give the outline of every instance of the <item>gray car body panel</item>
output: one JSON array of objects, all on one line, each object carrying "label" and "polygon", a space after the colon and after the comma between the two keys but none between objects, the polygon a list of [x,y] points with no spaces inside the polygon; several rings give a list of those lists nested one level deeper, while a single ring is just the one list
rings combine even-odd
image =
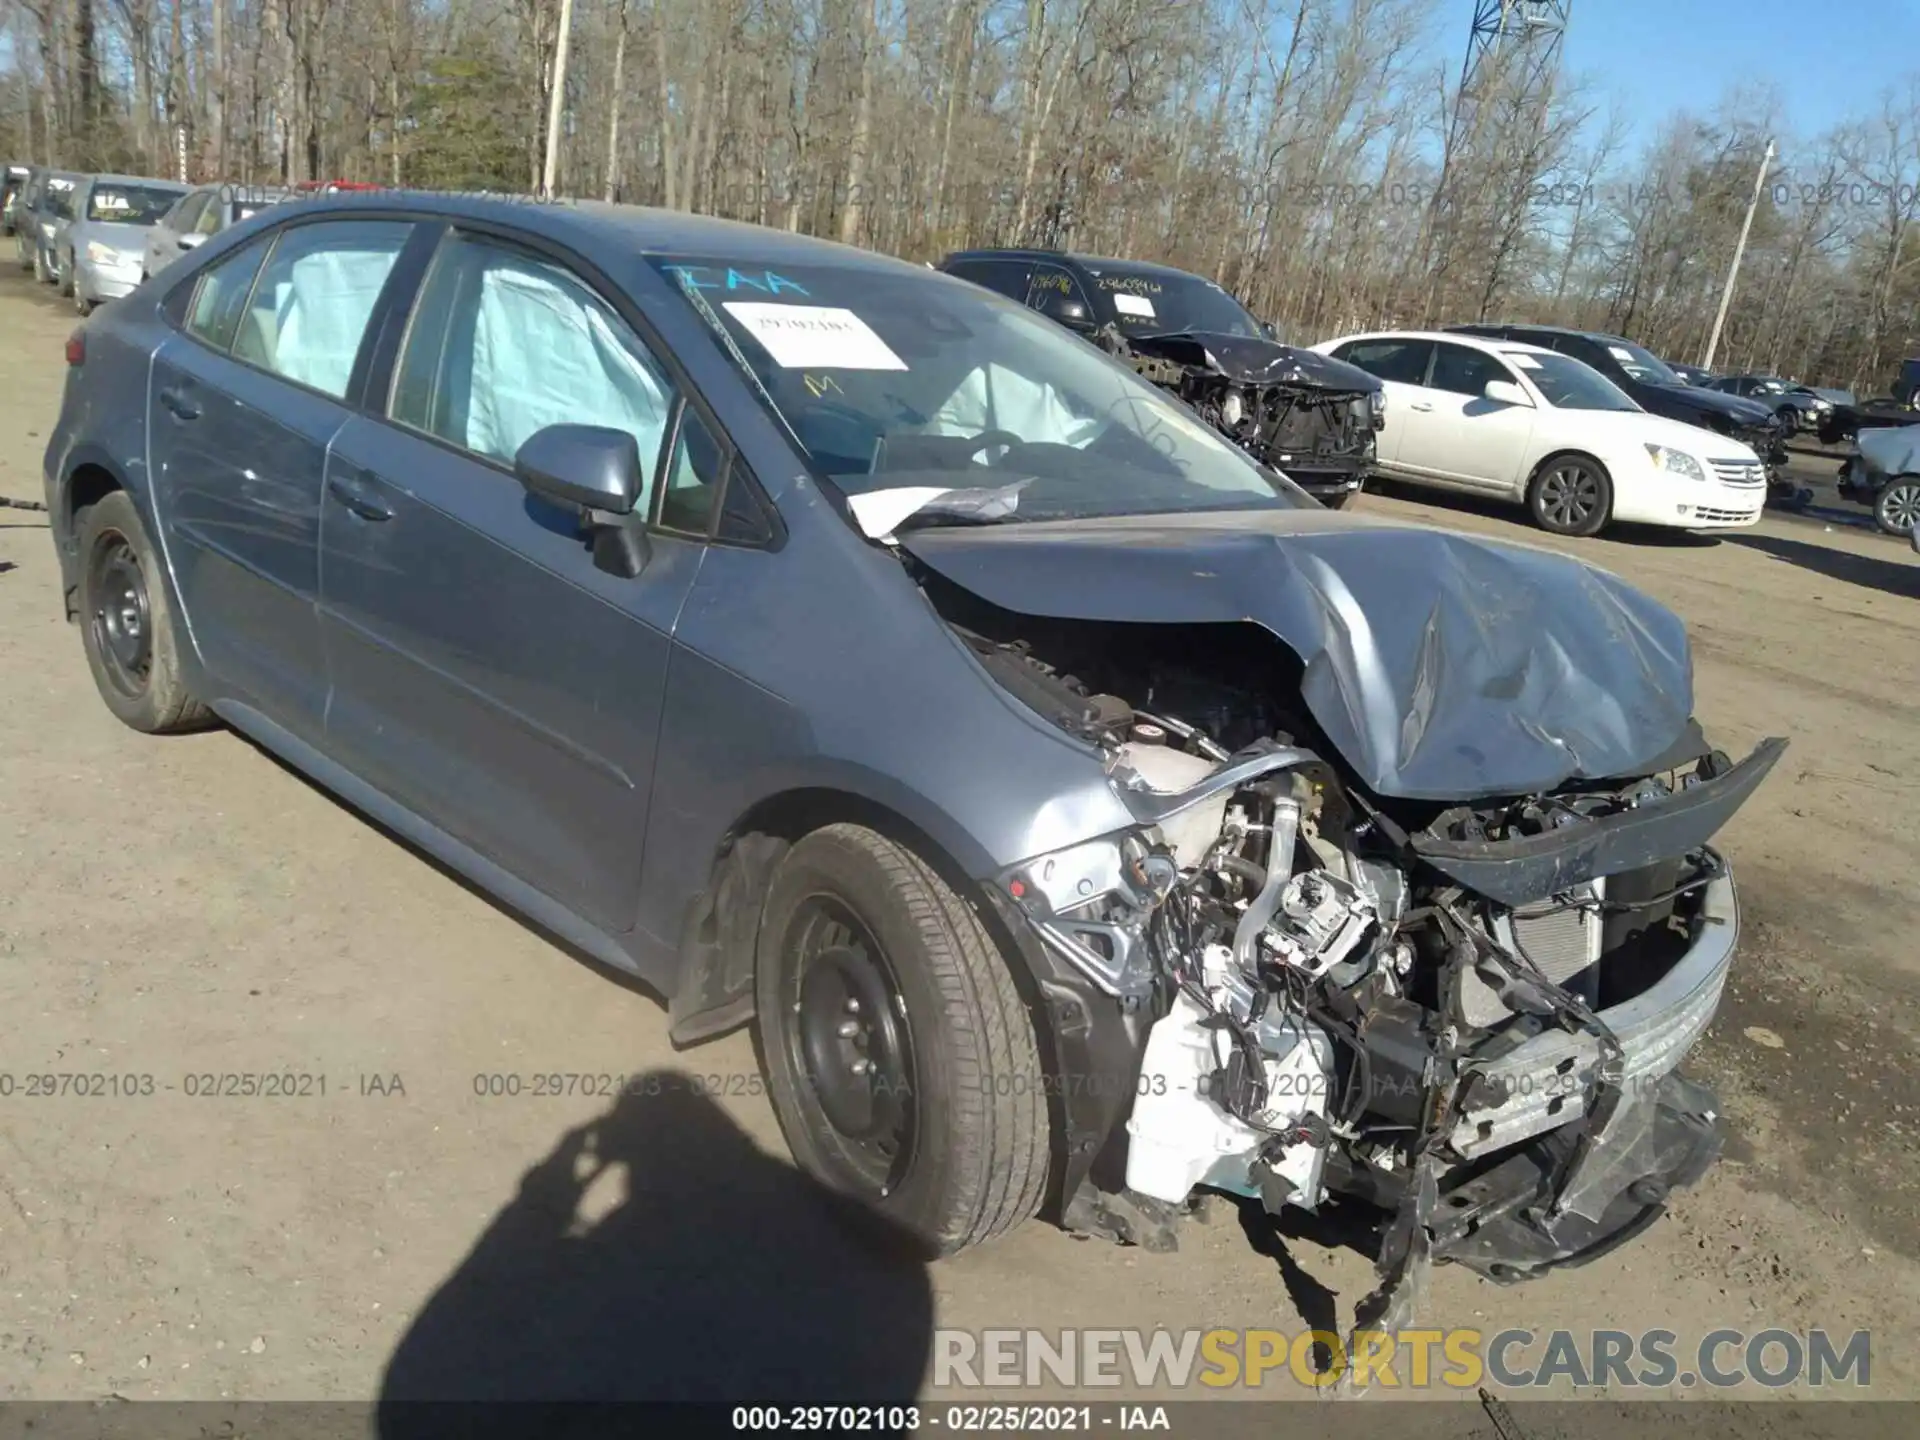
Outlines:
[{"label": "gray car body panel", "polygon": [[1602,570],[1554,553],[1425,528],[1311,511],[1263,511],[1058,522],[911,533],[901,543],[920,560],[956,584],[1003,609],[1045,617],[1140,623],[1257,623],[1278,637],[1305,663],[1303,699],[1332,746],[1375,794],[1451,801],[1542,792],[1574,780],[1632,776],[1674,746],[1692,713],[1691,659],[1684,625],[1672,612]]},{"label": "gray car body panel", "polygon": [[[178,198],[190,192],[187,185],[161,178],[117,175],[90,175],[77,194],[74,217],[66,223],[60,242],[76,288],[83,299],[98,300],[121,298],[135,287],[152,225],[86,219],[94,188],[120,186],[171,192]],[[93,265],[86,257],[87,245],[96,240],[129,257],[131,276]]]},{"label": "gray car body panel", "polygon": [[[482,885],[513,873],[516,893],[501,896],[577,944],[671,990],[688,899],[707,882],[724,837],[749,813],[780,798],[824,791],[896,816],[981,880],[1036,854],[1133,824],[1097,753],[1018,705],[963,650],[893,556],[852,528],[682,300],[645,261],[645,253],[715,249],[747,259],[808,252],[844,264],[853,251],[696,217],[424,197],[335,197],[290,203],[294,222],[373,212],[474,221],[563,251],[609,298],[636,310],[720,421],[786,528],[778,550],[695,544],[671,605],[616,602],[611,612],[662,637],[650,670],[595,683],[591,652],[540,645],[523,608],[547,531],[512,528],[525,497],[510,475],[456,456],[446,462],[500,489],[493,513],[464,512],[420,470],[419,439],[345,403],[327,418],[327,401],[209,350],[162,318],[164,298],[283,216],[212,238],[170,274],[89,321],[88,378],[71,392],[47,451],[48,492],[69,586],[75,581],[65,486],[78,465],[101,465],[133,491],[164,553],[197,684],[231,723],[344,794],[340,774],[355,776],[349,798]],[[398,514],[392,526],[454,523],[486,538],[519,583],[442,593],[416,586],[404,612],[389,591],[378,623],[364,614],[372,555],[326,538],[347,528],[322,497],[320,466],[344,462],[382,478],[423,515]],[[634,803],[577,815],[567,845],[613,857],[598,893],[574,890],[502,853],[515,833],[559,843],[562,814],[540,800],[514,725],[555,728],[554,711],[528,698],[531,686],[595,686],[631,739],[583,746],[605,787],[631,786]],[[354,677],[353,645],[369,637],[403,662],[410,702],[427,695],[450,725],[471,786],[490,765],[522,766],[513,784],[478,784],[497,808],[480,828],[448,798],[451,770],[407,794],[395,777],[429,738],[368,716],[375,666]],[[171,421],[151,403],[165,379],[186,373],[224,402],[299,436],[297,465],[279,441],[265,448],[283,463],[254,465],[244,450],[227,455],[224,481],[172,461]],[[663,536],[647,573],[623,583],[581,564],[558,590],[642,591],[670,570]],[[474,650],[486,632],[530,640]],[[610,901],[616,873],[627,873],[623,907]],[[230,450],[230,441],[207,438],[195,450]]]},{"label": "gray car body panel", "polygon": [[1920,473],[1920,423],[1861,429],[1855,442],[1860,459],[1869,474],[1885,478]]},{"label": "gray car body panel", "polygon": [[[996,684],[935,611],[895,552],[861,535],[648,254],[716,254],[732,260],[888,267],[957,286],[918,267],[799,236],[677,213],[386,192],[299,200],[210,239],[169,274],[88,321],[85,378],[73,382],[46,453],[47,493],[68,586],[75,579],[67,489],[78,466],[98,465],[133,493],[159,544],[184,628],[192,683],[231,722],[547,927],[672,993],[691,899],[708,884],[723,843],[771,805],[818,796],[845,813],[887,816],[982,882],[1038,854],[1136,824],[1098,751],[1052,726]],[[1163,518],[1077,530],[1072,525],[916,536],[915,554],[1038,610],[1155,620],[1260,618],[1309,659],[1314,711],[1371,783],[1452,797],[1627,769],[1678,732],[1691,692],[1683,632],[1668,613],[1601,573],[1545,553],[1317,512]],[[285,225],[354,216],[493,230],[562,258],[650,336],[717,420],[784,526],[772,548],[662,540],[654,567],[623,583],[553,549],[510,474],[446,452],[447,476],[425,474],[419,446],[353,394],[336,407],[184,337],[162,313],[168,296],[254,237]],[[183,371],[299,437],[299,462],[275,469],[234,453],[221,495],[210,477],[177,478],[156,399],[164,375]],[[436,526],[461,529],[458,572],[472,580],[493,563],[513,573],[495,586],[423,587],[395,565]],[[390,490],[395,514],[375,547],[330,505],[324,484],[341,466]],[[632,635],[598,658],[528,618],[534,595],[566,600],[558,614]],[[476,791],[455,803],[452,768],[407,787],[397,778],[438,727]],[[610,788],[575,816],[537,792],[554,781]],[[398,674],[425,711],[408,734],[379,688]],[[571,751],[575,765],[529,766],[529,730]],[[528,859],[534,839],[592,871],[563,878]],[[403,320],[390,293],[370,324],[362,360]],[[491,497],[461,502],[446,488],[455,472]],[[1353,647],[1359,616],[1374,627],[1370,650]]]}]

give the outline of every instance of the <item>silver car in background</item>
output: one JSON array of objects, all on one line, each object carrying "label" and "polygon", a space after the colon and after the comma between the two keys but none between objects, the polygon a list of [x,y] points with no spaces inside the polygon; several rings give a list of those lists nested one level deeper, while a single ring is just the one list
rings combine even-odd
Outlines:
[{"label": "silver car in background", "polygon": [[189,192],[186,184],[154,178],[99,175],[82,182],[63,232],[58,234],[55,264],[62,293],[71,295],[80,314],[89,314],[96,304],[127,295],[141,282],[148,232]]},{"label": "silver car in background", "polygon": [[76,172],[51,171],[45,177],[29,210],[20,221],[22,263],[32,268],[36,281],[53,284],[57,278],[54,258],[57,239],[64,223],[71,216],[73,199],[77,188],[87,177]]},{"label": "silver car in background", "polygon": [[223,183],[204,185],[190,191],[150,229],[144,251],[141,278],[157,275],[182,255],[267,206],[286,198],[292,193],[281,186],[268,188]]}]

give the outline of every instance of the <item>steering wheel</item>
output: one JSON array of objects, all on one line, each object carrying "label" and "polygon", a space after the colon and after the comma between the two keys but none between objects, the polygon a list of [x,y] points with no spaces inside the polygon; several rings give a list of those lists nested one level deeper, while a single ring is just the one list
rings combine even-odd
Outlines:
[{"label": "steering wheel", "polygon": [[[1026,443],[1018,434],[1002,429],[989,429],[970,439],[971,448],[967,451],[968,459],[978,458],[985,451],[999,446],[1010,452]],[[1004,456],[999,461],[987,460],[988,465],[1004,464]]]}]

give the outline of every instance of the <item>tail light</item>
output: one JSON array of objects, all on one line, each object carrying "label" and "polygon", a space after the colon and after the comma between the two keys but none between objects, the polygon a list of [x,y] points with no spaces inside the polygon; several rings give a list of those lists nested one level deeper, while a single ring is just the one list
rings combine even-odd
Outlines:
[{"label": "tail light", "polygon": [[68,338],[65,345],[66,363],[71,367],[81,366],[85,359],[85,339],[83,330],[76,330]]}]

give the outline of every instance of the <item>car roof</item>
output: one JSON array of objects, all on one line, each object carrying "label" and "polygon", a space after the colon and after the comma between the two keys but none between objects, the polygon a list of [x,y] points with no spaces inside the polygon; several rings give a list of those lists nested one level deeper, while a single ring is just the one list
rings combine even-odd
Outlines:
[{"label": "car roof", "polygon": [[1165,278],[1204,279],[1193,272],[1159,262],[1099,256],[1078,252],[1026,247],[989,247],[951,252],[947,261],[999,258],[1045,260],[1070,263],[1094,271],[1123,268],[1140,274]]},{"label": "car roof", "polygon": [[1465,344],[1471,347],[1503,353],[1548,355],[1556,353],[1544,347],[1498,337],[1463,332],[1459,330],[1404,330],[1391,329],[1360,333],[1346,338],[1352,340],[1399,338]]},{"label": "car roof", "polygon": [[101,184],[166,188],[184,194],[191,188],[183,182],[157,177],[103,173],[87,177],[90,184]]},{"label": "car roof", "polygon": [[288,213],[353,215],[405,213],[508,224],[530,233],[582,248],[604,247],[652,256],[712,254],[715,258],[760,264],[809,263],[924,276],[930,273],[925,266],[830,241],[773,228],[679,211],[587,200],[539,200],[529,196],[467,194],[394,189],[304,195],[281,202]]}]

